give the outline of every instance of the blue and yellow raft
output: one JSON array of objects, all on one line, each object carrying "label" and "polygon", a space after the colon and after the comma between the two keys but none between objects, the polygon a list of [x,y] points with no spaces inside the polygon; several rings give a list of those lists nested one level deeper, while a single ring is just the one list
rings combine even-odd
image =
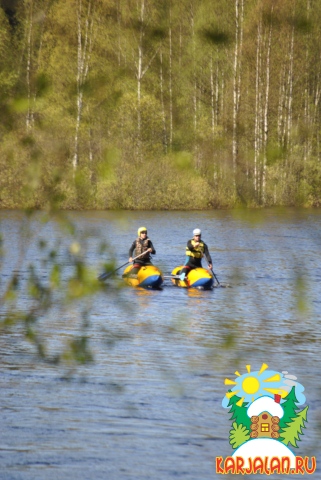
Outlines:
[{"label": "blue and yellow raft", "polygon": [[177,286],[188,288],[189,287],[205,289],[211,289],[214,284],[214,278],[207,269],[201,268],[196,268],[191,270],[187,275],[184,280],[180,280],[177,276],[178,276],[180,271],[184,266],[178,266],[172,271],[172,275],[177,278],[172,278],[172,283]]},{"label": "blue and yellow raft", "polygon": [[126,283],[131,286],[147,288],[158,288],[162,285],[163,281],[163,277],[162,273],[158,268],[153,265],[147,265],[140,268],[137,274],[129,274],[133,267],[133,265],[129,265],[124,271],[123,278]]}]

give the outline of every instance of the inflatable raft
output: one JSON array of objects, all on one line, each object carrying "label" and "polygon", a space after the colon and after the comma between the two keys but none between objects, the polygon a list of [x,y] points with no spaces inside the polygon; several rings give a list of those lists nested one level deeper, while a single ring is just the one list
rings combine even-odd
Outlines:
[{"label": "inflatable raft", "polygon": [[137,274],[132,274],[130,273],[134,265],[129,265],[124,271],[122,276],[124,280],[128,285],[137,287],[150,288],[158,288],[163,284],[163,279],[162,272],[158,268],[153,265],[144,266],[140,268]]},{"label": "inflatable raft", "polygon": [[187,275],[183,281],[178,278],[179,273],[183,266],[178,266],[172,271],[172,275],[177,278],[172,278],[172,283],[177,286],[182,287],[188,288],[189,287],[205,289],[211,289],[214,284],[214,279],[210,272],[206,269],[202,268],[196,268],[191,270]]}]

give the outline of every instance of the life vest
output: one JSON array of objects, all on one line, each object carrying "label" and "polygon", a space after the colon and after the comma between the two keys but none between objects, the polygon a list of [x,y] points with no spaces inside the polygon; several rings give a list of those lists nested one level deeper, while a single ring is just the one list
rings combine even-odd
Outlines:
[{"label": "life vest", "polygon": [[135,257],[139,256],[140,255],[148,249],[149,247],[148,248],[149,239],[147,238],[143,240],[142,240],[138,237],[136,240],[135,253]]},{"label": "life vest", "polygon": [[[205,248],[204,244],[201,240],[196,248],[196,251],[191,251],[186,245],[186,255],[189,256],[196,258],[201,258],[204,256]],[[191,242],[194,249],[195,247],[196,242],[192,239]]]}]

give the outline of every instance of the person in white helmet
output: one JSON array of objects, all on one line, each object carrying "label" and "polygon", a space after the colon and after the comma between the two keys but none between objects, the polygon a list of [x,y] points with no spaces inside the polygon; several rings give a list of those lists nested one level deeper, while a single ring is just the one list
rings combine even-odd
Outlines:
[{"label": "person in white helmet", "polygon": [[186,275],[193,269],[202,267],[201,259],[205,256],[208,263],[208,267],[212,270],[212,260],[207,246],[201,239],[201,230],[197,228],[193,230],[193,238],[187,242],[186,251],[187,261],[183,267],[180,272],[180,280],[185,280]]},{"label": "person in white helmet", "polygon": [[[140,227],[138,230],[138,237],[133,242],[129,250],[129,262],[133,262],[133,253],[135,252],[134,258],[142,254],[144,254],[134,261],[133,268],[130,272],[130,274],[136,274],[142,266],[148,265],[152,265],[150,254],[156,254],[156,251],[152,243],[147,234],[147,229],[144,227]],[[145,254],[142,253],[146,252]]]}]

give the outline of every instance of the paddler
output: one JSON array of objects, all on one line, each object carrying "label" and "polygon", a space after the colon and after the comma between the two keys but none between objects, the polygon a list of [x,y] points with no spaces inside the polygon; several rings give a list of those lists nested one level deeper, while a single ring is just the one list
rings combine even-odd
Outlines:
[{"label": "paddler", "polygon": [[186,261],[184,267],[179,271],[181,281],[184,281],[187,274],[193,269],[198,268],[202,268],[201,261],[204,255],[207,260],[209,269],[212,269],[212,260],[209,252],[208,247],[201,239],[201,230],[197,228],[193,230],[193,238],[187,242],[186,251]]},{"label": "paddler", "polygon": [[146,253],[135,260],[133,264],[133,268],[131,269],[130,274],[136,274],[142,266],[148,265],[152,265],[150,254],[156,254],[156,250],[155,250],[151,240],[148,238],[147,231],[146,227],[139,227],[138,230],[138,237],[134,241],[131,246],[129,250],[129,262],[133,262],[133,254],[135,250],[134,258],[140,255],[145,252]]}]

